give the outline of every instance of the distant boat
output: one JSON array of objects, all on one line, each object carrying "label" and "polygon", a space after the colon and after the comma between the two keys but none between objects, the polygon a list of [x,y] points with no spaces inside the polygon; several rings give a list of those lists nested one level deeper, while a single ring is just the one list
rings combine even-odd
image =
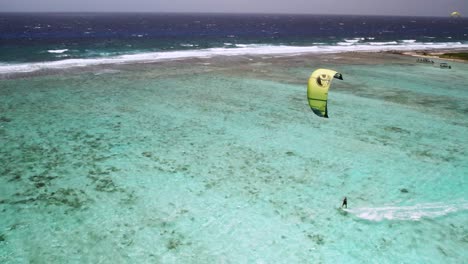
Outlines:
[{"label": "distant boat", "polygon": [[461,15],[458,11],[457,11],[455,11],[451,13],[450,16],[451,17],[457,18],[462,16]]},{"label": "distant boat", "polygon": [[451,66],[449,64],[445,63],[440,63],[440,68],[445,69],[451,69]]}]

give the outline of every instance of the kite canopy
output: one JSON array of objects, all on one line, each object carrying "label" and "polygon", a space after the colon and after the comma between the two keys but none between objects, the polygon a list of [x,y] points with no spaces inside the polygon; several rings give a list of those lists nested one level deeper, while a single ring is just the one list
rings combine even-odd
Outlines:
[{"label": "kite canopy", "polygon": [[461,14],[457,11],[455,11],[451,13],[450,16],[453,17],[461,17]]},{"label": "kite canopy", "polygon": [[308,88],[307,92],[308,100],[310,106],[313,112],[318,116],[328,118],[327,104],[328,96],[328,91],[331,84],[333,78],[343,79],[342,74],[332,70],[326,69],[316,69],[311,75],[308,82]]}]

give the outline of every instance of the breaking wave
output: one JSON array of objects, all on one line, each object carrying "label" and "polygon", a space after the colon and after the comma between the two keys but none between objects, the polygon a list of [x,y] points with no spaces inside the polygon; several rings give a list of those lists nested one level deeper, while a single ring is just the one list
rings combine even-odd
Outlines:
[{"label": "breaking wave", "polygon": [[60,54],[65,52],[69,50],[67,49],[59,49],[57,50],[48,50],[49,53]]},{"label": "breaking wave", "polygon": [[[468,48],[468,45],[460,42],[436,43],[405,42],[401,43],[393,42],[385,42],[359,43],[355,40],[349,41],[344,45],[326,45],[300,46],[244,44],[236,44],[235,47],[185,50],[175,51],[153,52],[141,53],[107,57],[103,58],[89,58],[67,59],[56,61],[52,61],[29,63],[14,63],[0,64],[0,74],[8,74],[18,72],[32,72],[40,70],[55,69],[59,69],[107,64],[144,63],[192,58],[208,58],[216,56],[260,55],[300,54],[313,53],[328,53],[357,52],[373,52],[394,50],[399,51],[403,51],[427,49],[445,49]],[[62,50],[49,50],[50,53],[62,53],[67,51],[67,48]]]}]

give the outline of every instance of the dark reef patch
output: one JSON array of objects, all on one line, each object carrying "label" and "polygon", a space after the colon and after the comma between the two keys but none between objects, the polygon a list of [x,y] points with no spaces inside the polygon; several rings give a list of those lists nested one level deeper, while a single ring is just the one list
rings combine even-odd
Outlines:
[{"label": "dark reef patch", "polygon": [[184,236],[180,234],[175,231],[172,231],[168,234],[170,235],[166,244],[166,248],[169,250],[177,250],[180,246],[191,244],[189,243],[185,243],[183,242],[184,238]]},{"label": "dark reef patch", "polygon": [[142,155],[149,158],[152,157],[152,153],[150,152],[143,152]]},{"label": "dark reef patch", "polygon": [[95,188],[97,191],[104,192],[112,192],[121,191],[121,189],[117,187],[111,178],[102,178],[104,179],[99,179],[96,181],[96,185]]},{"label": "dark reef patch", "polygon": [[165,159],[157,157],[151,157],[154,162],[155,160],[154,168],[162,172],[171,173],[183,173],[189,170],[189,165],[187,164],[178,164],[177,160],[171,159]]},{"label": "dark reef patch", "polygon": [[387,126],[383,129],[390,132],[400,133],[409,134],[411,133],[409,131],[399,127],[393,126]]},{"label": "dark reef patch", "polygon": [[21,181],[21,177],[22,178],[20,174],[18,173],[14,173],[16,174],[12,174],[10,179],[7,181],[12,182],[17,181]]},{"label": "dark reef patch", "polygon": [[[42,126],[34,128],[30,132],[36,137],[29,137],[27,133],[15,135],[16,144],[7,144],[0,149],[0,177],[7,183],[15,184],[16,193],[6,193],[6,197],[2,197],[2,204],[8,204],[17,210],[29,208],[43,209],[50,206],[63,207],[66,211],[87,209],[94,201],[96,195],[104,194],[111,195],[122,205],[127,206],[134,205],[138,198],[135,192],[119,186],[116,181],[117,174],[121,169],[108,164],[108,160],[120,155],[111,151],[115,135],[106,132],[94,133],[72,126],[57,130],[45,130]],[[116,192],[120,195],[112,195]]]},{"label": "dark reef patch", "polygon": [[[15,205],[16,204],[31,204],[38,205],[39,203],[43,203],[47,206],[55,205],[56,206],[63,206],[68,207],[74,209],[81,209],[85,208],[87,203],[91,201],[83,190],[77,190],[70,188],[61,188],[53,192],[44,191],[44,192],[34,197],[26,197],[23,199],[9,201],[9,204]],[[22,194],[20,193],[16,193],[15,196],[26,196],[29,194],[27,192]]]},{"label": "dark reef patch", "polygon": [[134,243],[135,235],[136,232],[133,230],[129,230],[129,231],[123,234],[121,240],[120,239],[120,244],[123,246],[130,246]]},{"label": "dark reef patch", "polygon": [[119,202],[121,205],[125,205],[127,206],[135,204],[138,198],[135,194],[135,191],[130,192],[126,191],[124,193],[125,196],[121,198]]},{"label": "dark reef patch", "polygon": [[467,234],[461,238],[461,242],[468,243],[468,234]]},{"label": "dark reef patch", "polygon": [[418,150],[410,152],[415,156],[427,159],[430,159],[439,162],[451,162],[455,160],[455,157],[453,156],[440,154],[434,153],[429,150]]},{"label": "dark reef patch", "polygon": [[52,205],[67,206],[72,208],[79,209],[83,208],[89,200],[86,194],[83,190],[77,190],[69,188],[61,188],[56,191],[49,194],[42,194],[38,196],[39,200],[45,201],[48,205]]},{"label": "dark reef patch", "polygon": [[29,177],[29,180],[34,183],[34,184],[36,188],[41,188],[47,186],[45,185],[49,186],[51,185],[51,181],[59,177],[55,176],[47,176],[43,174],[41,175],[37,175]]},{"label": "dark reef patch", "polygon": [[113,172],[119,171],[119,169],[115,167],[111,167],[104,170],[100,169],[102,168],[97,168],[94,170],[89,171],[87,178],[91,179],[92,183],[93,183],[96,190],[100,192],[110,192],[108,193],[117,192],[124,192],[126,191],[122,188],[118,187],[114,182],[110,175]]},{"label": "dark reef patch", "polygon": [[0,122],[6,122],[4,123],[10,122],[13,120],[11,119],[3,116],[1,117],[0,118]]},{"label": "dark reef patch", "polygon": [[171,238],[166,245],[167,249],[172,250],[177,249],[182,243],[179,239],[175,238]]},{"label": "dark reef patch", "polygon": [[35,183],[36,188],[40,188],[45,187],[45,183],[41,182],[37,182],[39,183]]},{"label": "dark reef patch", "polygon": [[325,243],[325,239],[323,235],[319,234],[307,234],[307,237],[313,241],[318,245],[324,245]]},{"label": "dark reef patch", "polygon": [[440,246],[437,246],[437,248],[439,251],[440,252],[445,256],[448,256],[447,252],[444,250],[445,249]]}]

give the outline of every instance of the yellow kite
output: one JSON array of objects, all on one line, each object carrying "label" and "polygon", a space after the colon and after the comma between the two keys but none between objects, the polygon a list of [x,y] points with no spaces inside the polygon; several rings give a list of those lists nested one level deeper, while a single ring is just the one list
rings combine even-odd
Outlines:
[{"label": "yellow kite", "polygon": [[332,81],[334,77],[335,78],[343,80],[342,74],[332,70],[326,69],[316,69],[311,75],[308,82],[308,86],[307,95],[309,104],[313,112],[318,116],[328,118],[327,102],[328,100],[328,91]]}]

